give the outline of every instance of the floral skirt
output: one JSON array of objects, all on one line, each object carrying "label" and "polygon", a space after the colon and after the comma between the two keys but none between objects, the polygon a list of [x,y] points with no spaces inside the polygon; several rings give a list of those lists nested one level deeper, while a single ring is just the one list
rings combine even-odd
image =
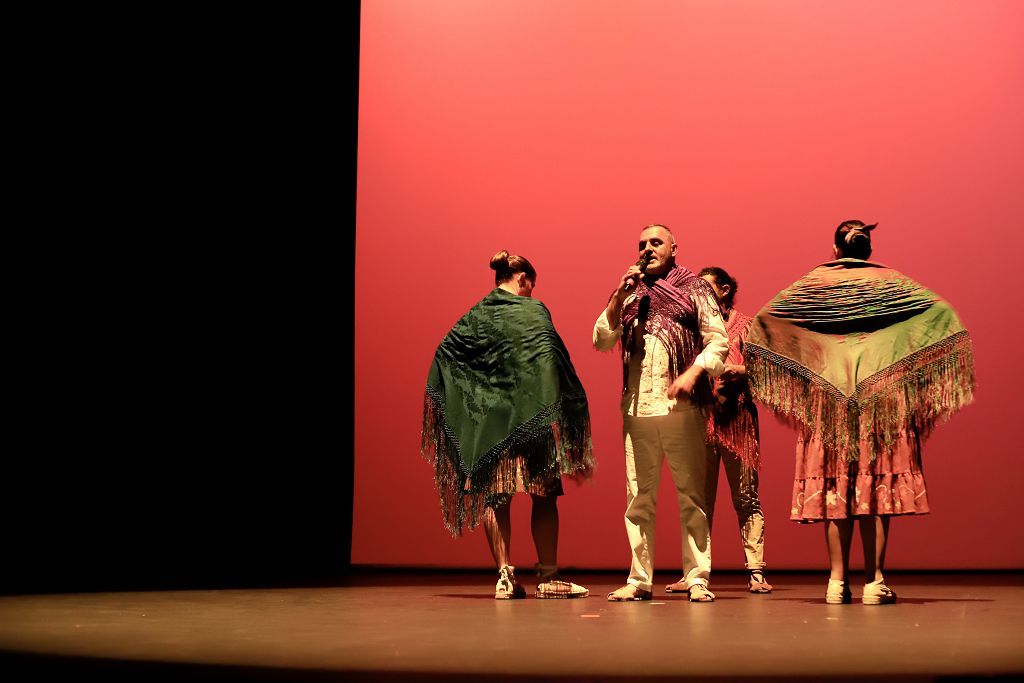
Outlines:
[{"label": "floral skirt", "polygon": [[862,444],[859,459],[856,463],[839,459],[833,450],[824,448],[819,439],[799,438],[796,451],[796,464],[791,513],[791,520],[810,522],[828,519],[844,519],[857,516],[926,514],[930,512],[925,481],[921,465],[920,441],[916,434],[909,434],[899,439],[891,451],[878,453],[873,460],[866,444]]}]

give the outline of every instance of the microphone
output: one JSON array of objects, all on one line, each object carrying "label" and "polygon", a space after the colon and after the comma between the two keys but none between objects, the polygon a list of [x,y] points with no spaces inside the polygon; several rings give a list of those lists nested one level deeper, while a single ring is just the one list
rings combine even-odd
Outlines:
[{"label": "microphone", "polygon": [[[640,258],[638,260],[635,265],[639,267],[641,271],[641,273],[646,274],[646,269],[653,257],[653,251],[648,249],[644,251]],[[625,288],[627,292],[634,289],[639,282],[635,276],[627,284]]]}]

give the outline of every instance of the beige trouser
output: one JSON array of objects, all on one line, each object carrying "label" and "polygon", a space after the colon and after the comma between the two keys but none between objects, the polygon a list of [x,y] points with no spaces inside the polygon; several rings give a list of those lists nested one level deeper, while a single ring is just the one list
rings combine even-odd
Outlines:
[{"label": "beige trouser", "polygon": [[627,483],[627,502],[625,524],[632,551],[632,563],[628,583],[642,589],[652,590],[655,543],[655,509],[663,459],[668,459],[670,471],[677,490],[682,536],[682,567],[686,578],[691,584],[708,582],[711,567],[710,528],[705,508],[708,449],[705,439],[706,419],[694,405],[681,401],[669,415],[650,417],[624,417],[624,431]]},{"label": "beige trouser", "polygon": [[731,494],[732,502],[739,524],[747,570],[762,569],[766,566],[764,560],[764,519],[758,493],[758,474],[756,470],[744,466],[738,457],[726,449],[719,446],[708,447],[707,513],[709,529],[712,525],[717,491],[720,462],[724,464]]}]

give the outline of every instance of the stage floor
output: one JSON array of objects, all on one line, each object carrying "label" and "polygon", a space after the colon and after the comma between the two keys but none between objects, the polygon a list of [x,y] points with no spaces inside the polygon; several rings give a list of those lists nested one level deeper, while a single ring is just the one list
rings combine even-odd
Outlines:
[{"label": "stage floor", "polygon": [[618,574],[574,574],[571,578],[591,588],[590,598],[574,600],[533,600],[534,577],[522,578],[532,597],[519,601],[494,601],[492,573],[431,574],[385,572],[377,578],[361,572],[331,587],[197,590],[0,596],[0,672],[58,673],[98,672],[107,677],[205,680],[235,678],[266,680],[473,680],[558,679],[563,680],[710,679],[723,680],[866,679],[932,680],[1024,674],[1024,578],[1019,574],[891,574],[888,581],[900,596],[897,605],[868,607],[859,603],[860,578],[853,580],[855,603],[836,606],[823,604],[825,575],[772,573],[773,595],[749,595],[742,574],[716,575],[712,588],[719,598],[712,604],[691,604],[682,596],[664,594],[662,585],[676,577],[661,575],[653,602],[608,604],[603,595],[620,584]]}]

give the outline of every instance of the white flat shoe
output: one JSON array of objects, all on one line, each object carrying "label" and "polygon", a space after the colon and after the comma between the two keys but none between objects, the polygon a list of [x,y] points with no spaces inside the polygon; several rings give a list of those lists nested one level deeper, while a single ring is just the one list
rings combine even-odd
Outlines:
[{"label": "white flat shoe", "polygon": [[886,585],[883,580],[865,584],[864,591],[862,597],[862,603],[866,605],[894,604],[897,599],[896,593]]}]

